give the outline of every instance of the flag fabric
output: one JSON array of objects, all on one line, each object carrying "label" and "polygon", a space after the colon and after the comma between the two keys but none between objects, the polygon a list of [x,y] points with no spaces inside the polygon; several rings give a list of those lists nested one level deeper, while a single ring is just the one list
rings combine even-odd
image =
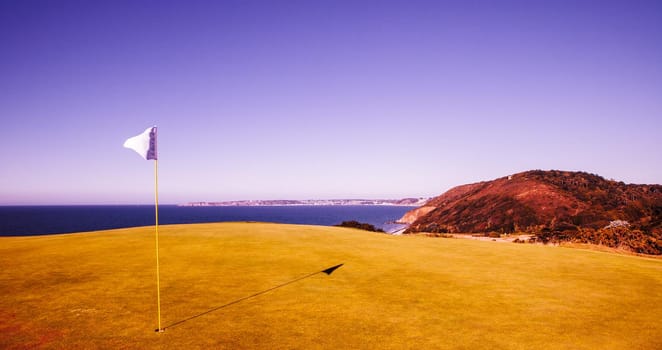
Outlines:
[{"label": "flag fabric", "polygon": [[131,149],[135,151],[142,157],[147,160],[157,160],[157,127],[156,126],[148,128],[143,132],[139,135],[130,138],[126,140],[123,146],[127,148]]}]

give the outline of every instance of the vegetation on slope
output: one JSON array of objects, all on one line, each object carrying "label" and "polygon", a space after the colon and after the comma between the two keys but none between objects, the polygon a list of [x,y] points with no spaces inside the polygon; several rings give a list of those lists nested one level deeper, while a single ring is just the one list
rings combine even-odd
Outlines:
[{"label": "vegetation on slope", "polygon": [[[582,172],[552,171],[535,170],[517,174],[491,181],[459,186],[429,201],[426,205],[428,213],[417,218],[408,229],[409,233],[418,232],[449,233],[466,232],[489,232],[494,231],[504,233],[521,232],[534,233],[542,241],[573,241],[604,244],[646,254],[662,254],[662,185],[634,185],[605,179],[599,176]],[[609,226],[613,222],[628,222],[616,230]]]}]

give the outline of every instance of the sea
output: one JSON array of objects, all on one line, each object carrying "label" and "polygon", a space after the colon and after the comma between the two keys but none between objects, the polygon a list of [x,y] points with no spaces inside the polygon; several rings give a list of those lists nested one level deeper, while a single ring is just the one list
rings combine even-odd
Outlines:
[{"label": "sea", "polygon": [[[243,206],[230,207],[223,206],[191,207],[172,205],[159,205],[159,225],[222,222],[262,222],[332,226],[345,221],[354,220],[364,223],[368,223],[387,232],[396,232],[405,226],[394,222],[414,207],[406,206]],[[81,232],[155,225],[155,209],[153,205],[98,205],[84,206],[0,206],[0,236],[26,236]]]}]

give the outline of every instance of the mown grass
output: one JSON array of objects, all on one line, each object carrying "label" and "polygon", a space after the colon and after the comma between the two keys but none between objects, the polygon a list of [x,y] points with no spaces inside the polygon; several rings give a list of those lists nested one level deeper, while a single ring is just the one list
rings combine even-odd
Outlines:
[{"label": "mown grass", "polygon": [[[662,260],[566,248],[421,237],[397,237],[342,228],[251,223],[160,226],[162,322],[167,331],[155,334],[156,322],[155,266],[153,228],[146,227],[79,234],[33,237],[0,238],[0,349],[41,348],[173,348],[258,348],[279,349],[349,348],[534,349],[662,349]],[[319,274],[225,307],[221,306],[339,263],[345,264],[330,276]],[[197,318],[190,317],[214,310]]]}]

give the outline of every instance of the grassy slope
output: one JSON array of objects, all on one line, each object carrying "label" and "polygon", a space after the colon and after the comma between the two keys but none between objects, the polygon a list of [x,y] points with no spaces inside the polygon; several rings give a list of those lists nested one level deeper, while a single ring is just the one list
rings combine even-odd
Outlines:
[{"label": "grassy slope", "polygon": [[162,319],[165,326],[310,273],[341,263],[346,264],[330,276],[320,274],[173,326],[157,335],[153,230],[147,227],[68,235],[0,239],[0,348],[46,347],[53,348],[393,348],[522,349],[649,349],[662,348],[662,261],[565,248],[418,237],[396,237],[341,228],[266,224],[229,223],[221,224],[177,225],[161,227],[161,263]]}]

